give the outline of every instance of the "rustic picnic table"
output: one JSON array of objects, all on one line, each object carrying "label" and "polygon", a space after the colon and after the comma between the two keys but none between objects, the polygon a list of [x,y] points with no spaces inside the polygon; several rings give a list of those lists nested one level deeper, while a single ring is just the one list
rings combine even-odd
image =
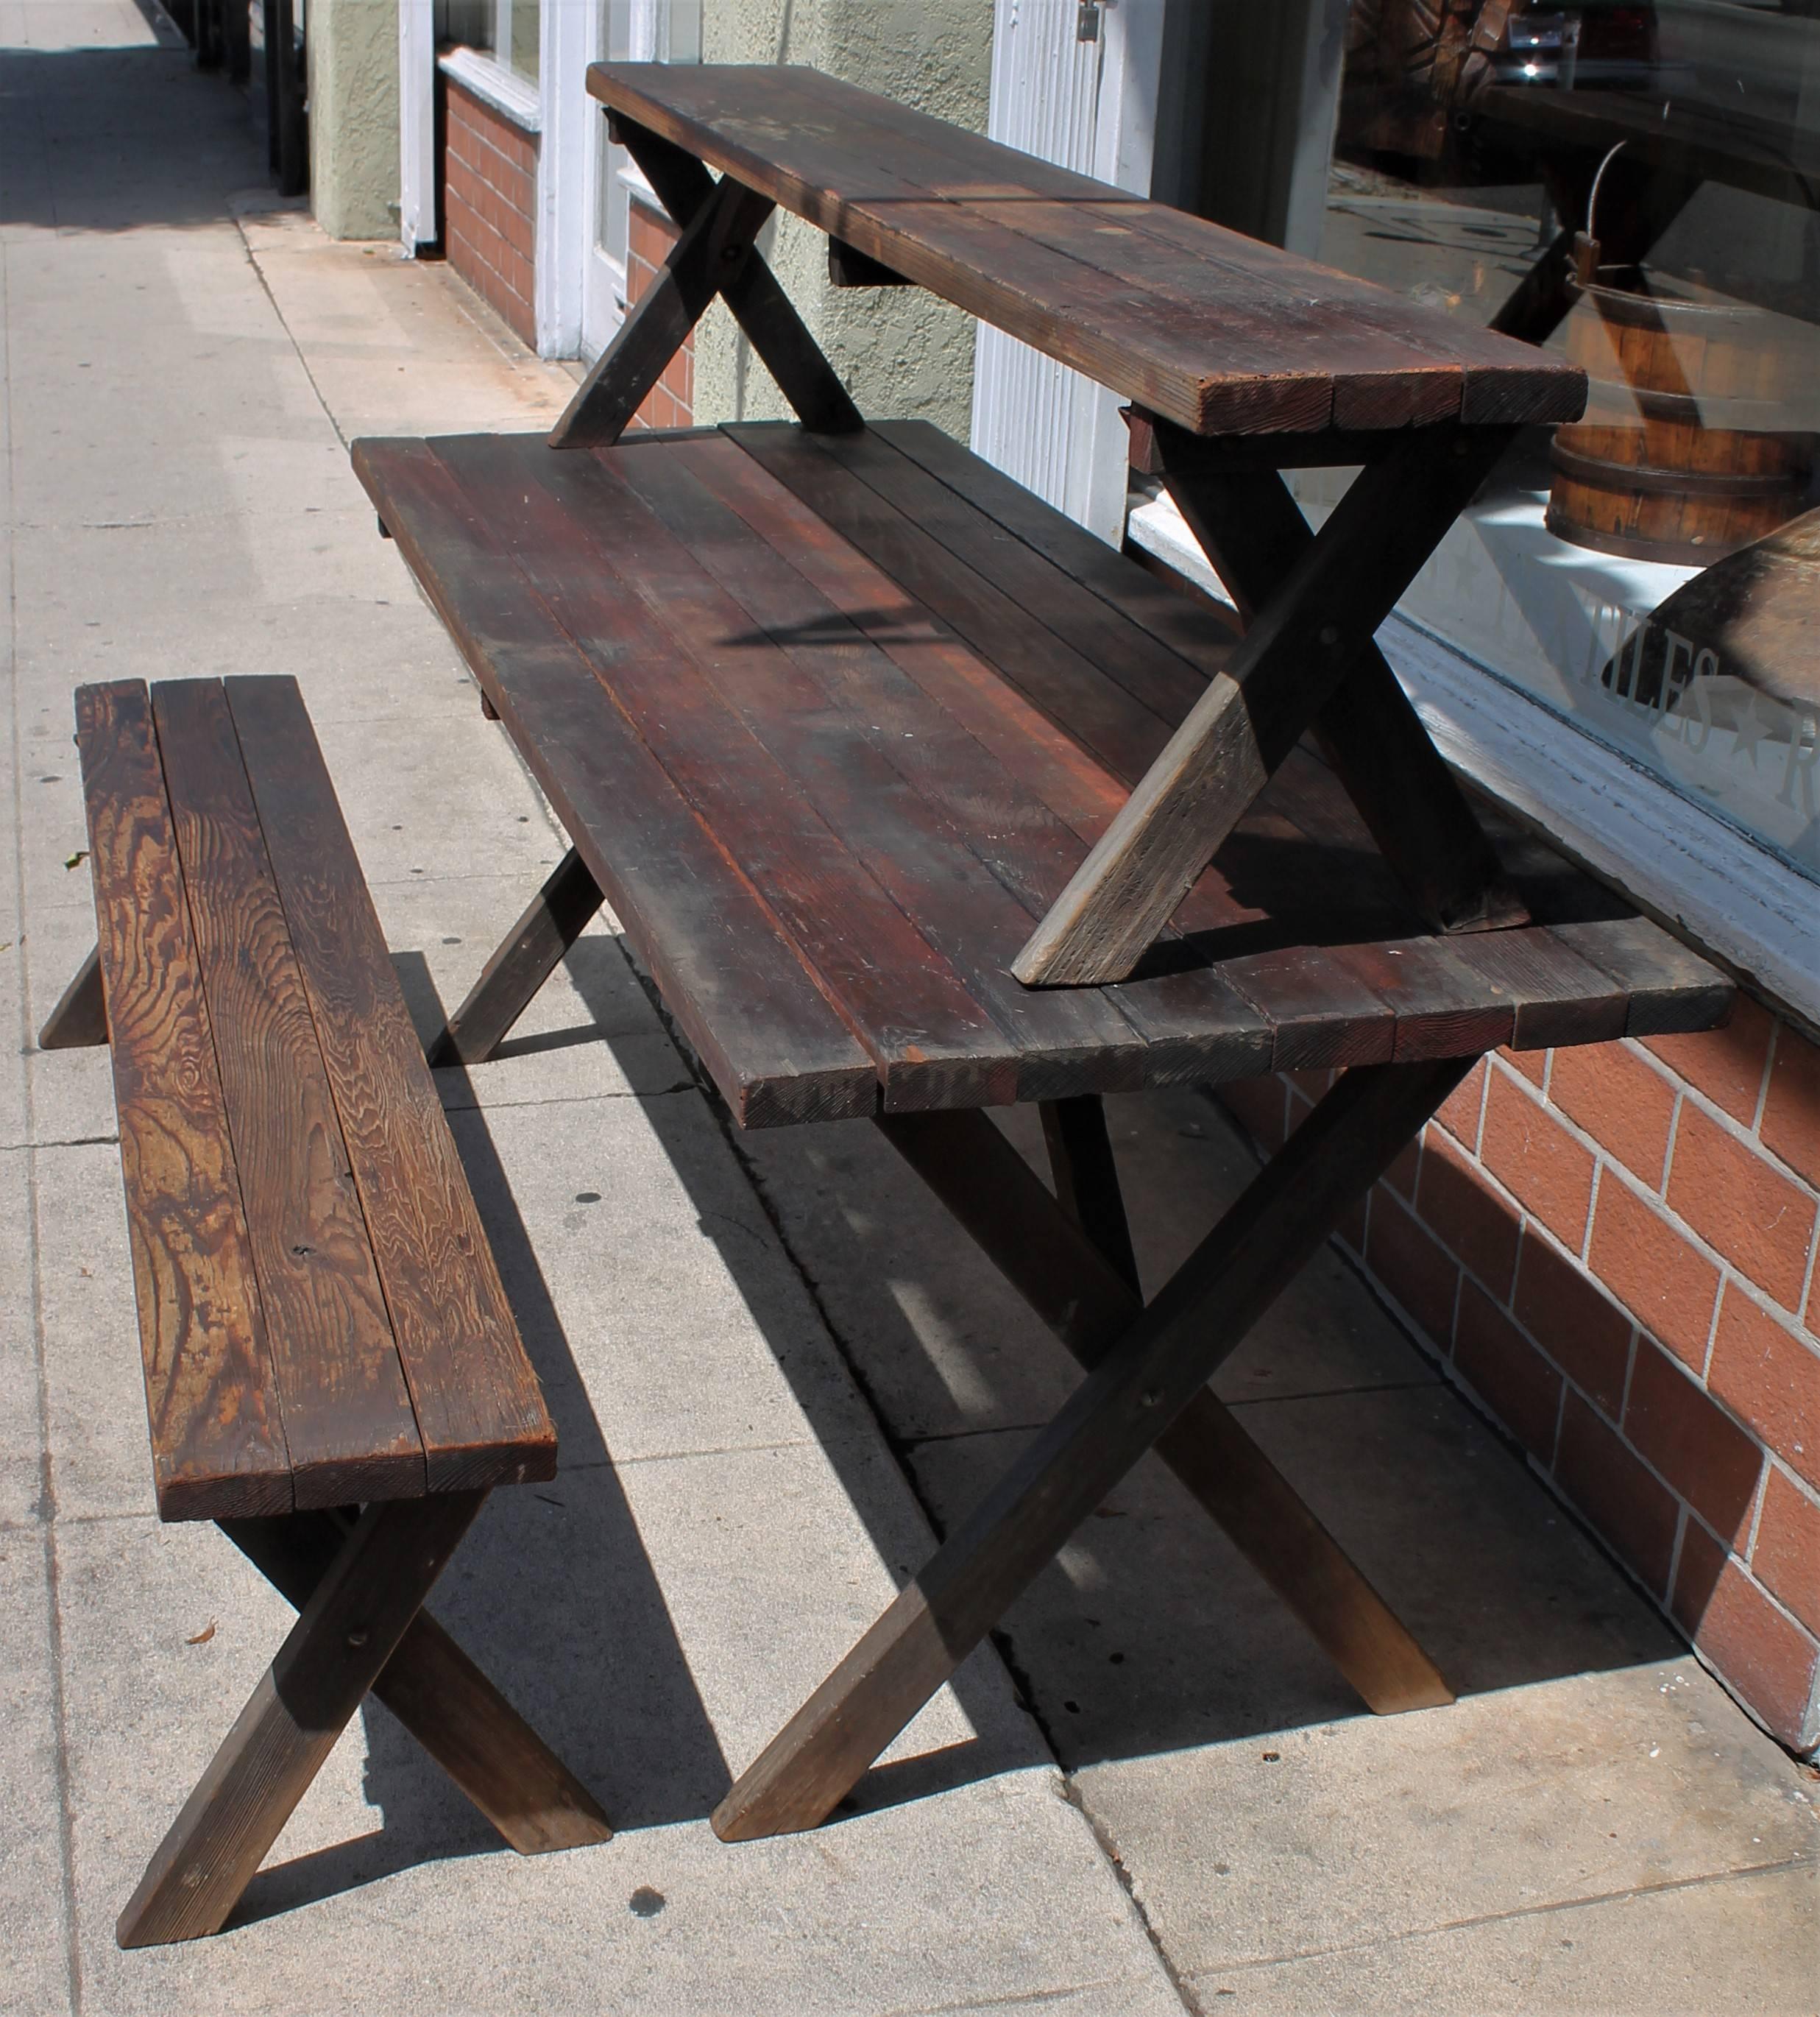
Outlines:
[{"label": "rustic picnic table", "polygon": [[[1260,1314],[1488,1048],[1584,1043],[1721,1020],[1732,990],[1702,961],[1511,828],[1491,834],[1432,745],[1371,636],[1520,425],[1577,415],[1584,381],[1562,362],[803,70],[605,64],[589,81],[682,236],[552,436],[359,441],[354,460],[380,513],[569,832],[573,847],[451,1020],[434,1055],[471,1063],[487,1056],[605,897],[741,1125],[870,1117],[1089,1371],[1066,1405],[728,1793],[713,1820],[740,1839],[818,1824],[1134,1463],[1154,1448],[1271,1580],[1376,1710],[1450,1701],[1433,1665],[1206,1384]],[[754,245],[777,204],[826,231],[838,280],[928,287],[1129,397],[1141,439],[1243,612],[1242,633],[923,424],[865,424]],[[1308,1119],[1159,1295],[1141,1299],[1100,1096],[1297,1069],[1342,1073]],[[695,322],[717,296],[733,312],[802,422],[651,433],[627,425]],[[1283,467],[1362,464],[1364,471],[1317,535],[1292,502]],[[1054,1189],[1022,1161],[983,1110],[1021,1100],[1041,1104]]]}]

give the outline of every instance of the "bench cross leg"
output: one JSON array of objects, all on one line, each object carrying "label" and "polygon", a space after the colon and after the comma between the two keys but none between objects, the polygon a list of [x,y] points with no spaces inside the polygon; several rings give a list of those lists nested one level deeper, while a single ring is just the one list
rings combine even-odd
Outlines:
[{"label": "bench cross leg", "polygon": [[105,1045],[108,1040],[106,1015],[99,948],[92,950],[51,1012],[39,1034],[39,1048],[45,1050]]},{"label": "bench cross leg", "polygon": [[[1084,1366],[1091,1367],[1141,1314],[1136,1271],[1116,1171],[1099,1099],[1088,1095],[1043,1106],[1058,1195],[1053,1198],[1004,1135],[978,1110],[885,1117],[881,1130],[1013,1286]],[[1454,1699],[1442,1676],[1374,1589],[1216,1395],[1202,1387],[1155,1443],[1155,1453],[1259,1570],[1375,1713],[1442,1705]]]},{"label": "bench cross leg", "polygon": [[[599,1804],[428,1611],[418,1611],[371,1690],[521,1855],[535,1854],[610,1840],[611,1828]],[[222,1529],[295,1608],[301,1611],[330,1569],[346,1538],[348,1525],[333,1514],[320,1513],[222,1521]]]},{"label": "bench cross leg", "polygon": [[[1443,932],[1504,927],[1527,922],[1527,914],[1456,779],[1443,762],[1375,641],[1368,641],[1317,717],[1317,733],[1337,773],[1390,866],[1397,872],[1427,923]],[[1316,539],[1279,471],[1267,470],[1211,471],[1195,438],[1166,423],[1150,424],[1157,466],[1187,523],[1249,624]]]},{"label": "bench cross leg", "polygon": [[1249,623],[1227,670],[1216,674],[1011,965],[1027,985],[1089,985],[1125,980],[1303,733],[1310,727],[1509,442],[1512,428],[1446,424],[1413,430],[1357,476],[1319,532],[1310,536]]},{"label": "bench cross leg", "polygon": [[366,1693],[371,1689],[488,1495],[472,1491],[370,1505],[361,1516],[160,1845],[116,1925],[121,1947],[142,1947],[207,1936],[220,1929]]},{"label": "bench cross leg", "polygon": [[542,986],[603,905],[603,892],[577,850],[571,846],[487,963],[467,996],[428,1048],[427,1062],[434,1067],[470,1065],[489,1059]]},{"label": "bench cross leg", "polygon": [[1319,1248],[1349,1206],[1366,1190],[1470,1069],[1471,1059],[1360,1068],[1346,1074],[1155,1298],[1102,1347],[1070,1401],[976,1510],[967,1517],[722,1800],[712,1822],[723,1839],[746,1839],[816,1827],[996,1622],[1089,1514],[1180,1416],[1258,1317]]},{"label": "bench cross leg", "polygon": [[553,448],[604,447],[618,440],[715,298],[722,298],[807,428],[819,432],[854,431],[863,424],[858,410],[752,242],[776,206],[728,175],[715,180],[700,161],[656,135],[621,121],[619,135],[682,231],[660,274],[640,299],[571,400],[548,439]]}]

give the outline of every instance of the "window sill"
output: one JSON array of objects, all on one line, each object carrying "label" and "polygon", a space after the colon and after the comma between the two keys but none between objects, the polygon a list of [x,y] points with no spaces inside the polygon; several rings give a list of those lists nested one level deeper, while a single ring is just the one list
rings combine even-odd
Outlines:
[{"label": "window sill", "polygon": [[462,45],[438,52],[438,69],[528,136],[538,135],[542,127],[541,102],[538,88],[499,63],[491,54]]},{"label": "window sill", "polygon": [[[1672,789],[1645,768],[1591,738],[1518,687],[1402,617],[1393,615],[1379,634],[1381,645],[1447,760],[1559,848],[1720,962],[1813,1031],[1820,1031],[1820,908],[1813,882],[1739,830]],[[1221,602],[1230,600],[1172,503],[1158,497],[1132,510],[1129,539]]]}]

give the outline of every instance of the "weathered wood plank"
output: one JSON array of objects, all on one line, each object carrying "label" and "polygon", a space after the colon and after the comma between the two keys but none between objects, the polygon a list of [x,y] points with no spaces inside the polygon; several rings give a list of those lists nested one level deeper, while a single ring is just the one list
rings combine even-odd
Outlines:
[{"label": "weathered wood plank", "polygon": [[701,824],[574,645],[560,629],[432,448],[423,442],[369,441],[354,444],[354,466],[473,671],[499,704],[503,718],[690,1043],[742,1125],[768,1125],[871,1113],[879,1095],[874,1063],[775,929],[746,878]]},{"label": "weathered wood plank", "polygon": [[[697,815],[762,892],[767,911],[875,1062],[887,1105],[986,1104],[1015,1097],[1016,1052],[951,962],[933,947],[878,873],[905,867],[876,847],[860,859],[761,738],[772,710],[738,705],[738,690],[777,669],[778,654],[766,640],[741,644],[742,620],[692,558],[612,471],[616,459],[524,458],[498,439],[471,437],[438,450],[471,496],[488,499],[492,525],[558,623],[581,641],[603,682]],[[863,745],[836,745],[831,754],[862,763]],[[836,769],[823,765],[821,788],[840,783]],[[647,460],[650,447],[626,451],[628,464]]]},{"label": "weathered wood plank", "polygon": [[161,1517],[185,1519],[289,1511],[294,1501],[279,1395],[267,1348],[255,1269],[226,1125],[224,1098],[154,736],[150,696],[142,682],[79,687],[75,702],[96,911],[99,957],[110,1008],[111,1058],[157,1496]]},{"label": "weathered wood plank", "polygon": [[320,1046],[419,1427],[431,1492],[465,1491],[554,1475],[556,1434],[523,1345],[296,683],[285,679],[229,679],[225,691]]},{"label": "weathered wood plank", "polygon": [[424,1445],[402,1365],[292,929],[272,868],[221,681],[196,680],[157,683],[151,689],[153,717],[225,1100],[224,1120],[234,1153],[300,1510],[421,1495],[427,1489]]}]

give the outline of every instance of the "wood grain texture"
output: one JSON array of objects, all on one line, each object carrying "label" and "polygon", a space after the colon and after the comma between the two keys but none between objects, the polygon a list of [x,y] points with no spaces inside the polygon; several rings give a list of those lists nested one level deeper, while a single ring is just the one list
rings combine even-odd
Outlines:
[{"label": "wood grain texture", "polygon": [[151,689],[154,720],[250,1241],[299,1510],[421,1495],[426,1488],[424,1454],[304,982],[219,680],[157,682]]},{"label": "wood grain texture", "polygon": [[426,442],[369,441],[355,444],[354,465],[423,588],[484,686],[683,1030],[741,1125],[763,1125],[870,1113],[878,1091],[873,1062],[774,928],[747,878],[695,815],[568,637],[538,600],[476,506]]},{"label": "wood grain texture", "polygon": [[554,1475],[557,1441],[535,1376],[528,1360],[301,698],[293,680],[230,679],[224,685],[337,1113],[420,1433],[430,1491],[460,1491]]},{"label": "wood grain texture", "polygon": [[362,1516],[168,1833],[116,1925],[119,1945],[131,1948],[200,1937],[218,1930],[392,1652],[445,1564],[484,1503],[485,1493],[461,1492],[373,1506]]},{"label": "wood grain texture", "polygon": [[1249,1329],[1466,1071],[1465,1063],[1442,1063],[1349,1073],[1240,1198],[1163,1290],[1101,1355],[1058,1414],[728,1791],[712,1819],[722,1839],[743,1840],[816,1826],[1104,1497],[1176,1420]]},{"label": "wood grain texture", "polygon": [[794,210],[863,255],[1197,432],[1299,431],[1337,425],[1392,427],[1449,417],[1491,422],[1573,418],[1584,399],[1584,381],[1570,366],[1400,301],[1394,294],[1029,157],[803,68],[607,64],[590,70],[588,88],[617,113]]},{"label": "wood grain texture", "polygon": [[150,695],[142,682],[79,687],[75,701],[96,911],[99,957],[110,1008],[111,1057],[156,1490],[160,1517],[175,1520],[289,1511],[293,1503],[290,1467],[208,1015],[153,731]]}]

